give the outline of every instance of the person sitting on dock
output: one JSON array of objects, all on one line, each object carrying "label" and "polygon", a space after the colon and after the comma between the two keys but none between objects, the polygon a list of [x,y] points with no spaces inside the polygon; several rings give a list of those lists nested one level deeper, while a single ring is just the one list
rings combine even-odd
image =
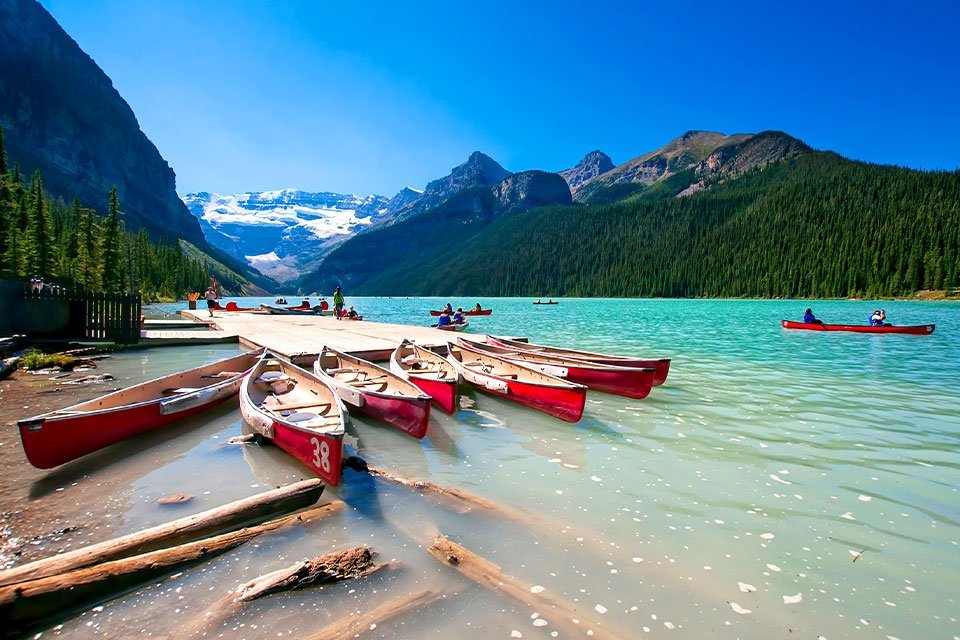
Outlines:
[{"label": "person sitting on dock", "polygon": [[818,324],[822,326],[823,322],[815,317],[810,307],[805,311],[803,318],[804,324]]},{"label": "person sitting on dock", "polygon": [[882,310],[875,310],[871,316],[869,322],[869,326],[876,326],[880,327],[885,326],[885,318],[886,320],[885,310],[881,309]]},{"label": "person sitting on dock", "polygon": [[441,327],[448,326],[451,324],[451,320],[449,312],[446,308],[441,314],[438,319],[438,326]]},{"label": "person sitting on dock", "polygon": [[355,310],[353,306],[350,306],[348,311],[347,316],[348,317],[352,319],[359,318],[359,315]]},{"label": "person sitting on dock", "polygon": [[464,324],[464,316],[462,308],[458,307],[457,311],[453,315],[452,324]]}]

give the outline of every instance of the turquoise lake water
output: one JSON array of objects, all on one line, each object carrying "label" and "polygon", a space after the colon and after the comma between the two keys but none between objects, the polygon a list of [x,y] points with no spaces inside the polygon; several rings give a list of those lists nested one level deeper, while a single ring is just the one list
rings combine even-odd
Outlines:
[{"label": "turquoise lake water", "polygon": [[[83,614],[54,633],[108,636],[141,631],[164,636],[172,624],[185,624],[236,584],[299,559],[356,544],[369,544],[396,567],[366,579],[270,597],[250,604],[209,637],[298,637],[407,593],[429,588],[450,594],[437,604],[368,632],[373,638],[559,638],[550,609],[534,609],[475,586],[428,556],[424,549],[437,531],[480,554],[540,592],[565,600],[577,608],[583,629],[596,625],[619,637],[736,638],[958,638],[960,567],[960,304],[911,302],[690,300],[562,300],[557,306],[533,306],[530,299],[477,299],[450,302],[494,308],[493,316],[470,319],[472,333],[527,335],[533,342],[674,359],[667,382],[641,401],[590,392],[584,419],[574,426],[465,387],[460,411],[452,417],[435,412],[428,438],[419,442],[358,415],[348,430],[350,446],[370,463],[408,477],[460,488],[529,513],[538,526],[456,509],[430,495],[349,471],[339,494],[349,505],[344,514],[302,530],[271,536]],[[182,515],[307,476],[307,470],[274,447],[223,446],[222,441],[245,430],[236,408],[225,408],[177,427],[173,437],[155,436],[87,460],[83,473],[117,480],[125,496],[116,509],[128,531],[171,518],[154,504],[157,497],[178,491],[198,497],[176,514]],[[799,319],[808,305],[826,322],[864,324],[872,309],[883,305],[892,324],[937,324],[932,337],[785,331],[781,318]],[[115,366],[153,376],[236,351],[235,346],[173,348],[120,356]],[[348,299],[367,319],[425,325],[446,299]],[[183,307],[179,304],[151,307],[155,317]]]}]

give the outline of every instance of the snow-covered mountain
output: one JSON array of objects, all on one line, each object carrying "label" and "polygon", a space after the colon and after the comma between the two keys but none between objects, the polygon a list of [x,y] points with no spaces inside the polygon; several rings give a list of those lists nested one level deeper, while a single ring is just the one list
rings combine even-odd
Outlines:
[{"label": "snow-covered mountain", "polygon": [[206,192],[189,194],[182,199],[199,222],[208,242],[247,262],[263,273],[281,282],[295,281],[302,273],[309,272],[331,250],[360,231],[386,221],[387,198],[377,195],[363,197],[326,192],[309,192],[293,189],[223,195]]}]

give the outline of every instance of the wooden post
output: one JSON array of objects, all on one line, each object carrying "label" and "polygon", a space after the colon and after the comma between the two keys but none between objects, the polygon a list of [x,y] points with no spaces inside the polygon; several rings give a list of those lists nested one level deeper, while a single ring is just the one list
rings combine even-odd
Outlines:
[{"label": "wooden post", "polygon": [[9,585],[51,576],[123,557],[156,549],[169,545],[236,528],[243,525],[262,520],[277,513],[291,511],[315,503],[322,493],[324,485],[319,479],[312,479],[270,491],[109,541],[82,548],[0,572],[0,586]]}]

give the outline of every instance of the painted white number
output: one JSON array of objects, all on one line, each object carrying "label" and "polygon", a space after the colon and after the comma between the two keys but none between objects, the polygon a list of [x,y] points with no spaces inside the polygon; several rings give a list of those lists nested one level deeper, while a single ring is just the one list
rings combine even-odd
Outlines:
[{"label": "painted white number", "polygon": [[330,462],[329,460],[330,448],[327,442],[321,442],[318,438],[314,437],[310,441],[314,448],[312,463],[317,467],[328,473],[330,472]]}]

